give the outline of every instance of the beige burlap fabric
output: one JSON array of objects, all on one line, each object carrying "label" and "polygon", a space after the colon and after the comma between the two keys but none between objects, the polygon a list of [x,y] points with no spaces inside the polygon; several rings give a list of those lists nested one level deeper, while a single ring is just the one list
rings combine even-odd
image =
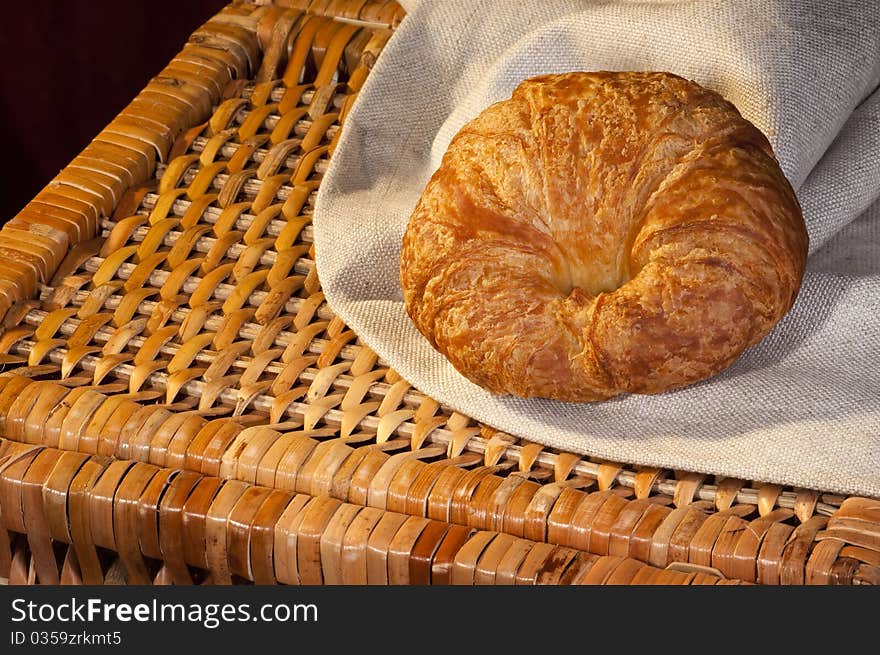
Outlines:
[{"label": "beige burlap fabric", "polygon": [[[880,3],[861,1],[782,0],[668,1],[641,2],[566,0],[527,3],[511,0],[427,0],[406,3],[411,11],[379,59],[349,118],[316,203],[315,232],[318,270],[328,302],[360,337],[414,386],[446,404],[502,430],[551,446],[625,462],[698,471],[842,492],[880,495],[880,122]],[[409,214],[455,131],[489,104],[507,97],[522,79],[541,73],[600,70],[668,70],[718,90],[768,136],[802,203],[812,242],[808,271],[796,306],[774,331],[723,374],[691,388],[655,396],[628,396],[597,404],[574,404],[493,396],[466,380],[418,333],[404,311],[399,282],[399,247]]]}]

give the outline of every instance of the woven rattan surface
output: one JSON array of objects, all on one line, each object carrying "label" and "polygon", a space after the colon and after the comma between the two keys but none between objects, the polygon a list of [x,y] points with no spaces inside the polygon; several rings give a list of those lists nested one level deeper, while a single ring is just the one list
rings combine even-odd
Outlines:
[{"label": "woven rattan surface", "polygon": [[868,584],[880,583],[880,501],[685,472],[650,469],[557,452],[481,425],[423,395],[382,362],[324,303],[312,256],[311,205],[346,114],[403,11],[386,0],[305,0],[269,4],[233,3],[196,31],[180,53],[108,127],[0,232],[0,309],[5,315],[0,343],[0,575],[13,583],[535,584],[651,583]]}]

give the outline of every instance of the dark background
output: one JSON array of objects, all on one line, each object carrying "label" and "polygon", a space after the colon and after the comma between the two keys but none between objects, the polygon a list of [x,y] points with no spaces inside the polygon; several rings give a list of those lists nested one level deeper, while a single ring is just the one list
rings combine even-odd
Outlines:
[{"label": "dark background", "polygon": [[113,118],[181,49],[191,32],[227,4],[227,0],[0,0],[0,224],[11,218]]}]

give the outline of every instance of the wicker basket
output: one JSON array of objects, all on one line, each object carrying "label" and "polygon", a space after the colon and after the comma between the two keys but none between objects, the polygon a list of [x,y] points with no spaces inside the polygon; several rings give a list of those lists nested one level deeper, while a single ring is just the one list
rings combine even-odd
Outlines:
[{"label": "wicker basket", "polygon": [[346,114],[403,11],[387,0],[289,0],[272,4],[234,2],[194,33],[181,52],[84,151],[0,231],[0,309],[4,315],[0,345],[0,574],[14,584],[32,583],[541,584],[718,584],[872,584],[880,582],[880,501],[594,460],[514,438],[449,410],[412,387],[365,346],[326,306],[314,268],[310,220],[314,195]]}]

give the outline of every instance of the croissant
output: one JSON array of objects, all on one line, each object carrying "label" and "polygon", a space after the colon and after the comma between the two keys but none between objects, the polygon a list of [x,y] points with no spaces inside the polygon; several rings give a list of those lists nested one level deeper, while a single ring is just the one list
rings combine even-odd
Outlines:
[{"label": "croissant", "polygon": [[410,217],[403,240],[400,269],[405,308],[417,328],[464,376],[493,393],[581,402],[602,400],[624,393],[655,394],[701,381],[729,367],[745,349],[761,340],[792,306],[804,275],[808,238],[799,204],[764,135],[719,94],[673,74],[657,72],[579,72],[535,77],[522,82],[509,99],[490,106],[456,134]]}]

